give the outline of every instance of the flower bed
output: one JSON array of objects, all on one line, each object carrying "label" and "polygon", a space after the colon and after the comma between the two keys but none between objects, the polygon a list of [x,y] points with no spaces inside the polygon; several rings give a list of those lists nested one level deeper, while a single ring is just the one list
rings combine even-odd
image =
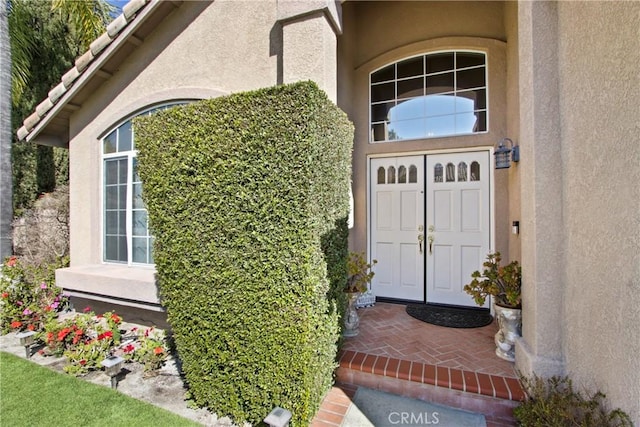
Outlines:
[{"label": "flower bed", "polygon": [[9,332],[34,331],[37,343],[41,348],[38,352],[44,356],[54,355],[66,357],[65,372],[75,375],[83,375],[92,370],[100,369],[102,360],[111,355],[117,355],[130,362],[138,362],[144,365],[145,372],[160,368],[167,359],[168,349],[163,331],[152,328],[141,328],[137,326],[126,326],[120,316],[113,312],[96,314],[88,307],[81,313],[69,310],[68,298],[59,287],[55,286],[52,273],[55,266],[35,266],[24,264],[18,257],[9,257],[2,267],[0,282],[0,306],[2,313],[0,324],[3,333]]}]

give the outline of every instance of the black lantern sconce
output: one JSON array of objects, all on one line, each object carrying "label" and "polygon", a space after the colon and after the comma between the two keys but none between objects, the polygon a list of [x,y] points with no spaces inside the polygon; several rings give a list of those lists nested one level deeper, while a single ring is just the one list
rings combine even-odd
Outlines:
[{"label": "black lantern sconce", "polygon": [[[509,168],[511,161],[515,162],[519,162],[519,146],[514,144],[511,139],[505,137],[500,140],[497,147],[494,152],[495,160],[495,169],[502,169]],[[509,143],[509,147],[506,146],[507,141]]]}]

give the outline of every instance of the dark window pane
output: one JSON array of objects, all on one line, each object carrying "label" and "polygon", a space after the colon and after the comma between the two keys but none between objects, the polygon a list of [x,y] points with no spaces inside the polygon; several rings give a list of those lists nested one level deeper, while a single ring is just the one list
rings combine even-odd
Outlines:
[{"label": "dark window pane", "polygon": [[461,68],[470,67],[474,66],[485,65],[485,55],[481,53],[470,53],[467,52],[463,53],[457,53],[456,60],[456,68],[460,69]]},{"label": "dark window pane", "polygon": [[372,122],[376,122],[385,121],[389,119],[389,111],[394,107],[395,103],[390,101],[389,103],[385,103],[372,105],[371,109],[372,113],[372,117],[371,118]]},{"label": "dark window pane", "polygon": [[119,236],[118,239],[118,256],[120,261],[126,262],[128,261],[128,257],[127,242],[126,236]]},{"label": "dark window pane", "polygon": [[116,152],[117,147],[116,140],[116,131],[112,131],[108,136],[104,138],[103,143],[103,152],[106,154],[112,153]]},{"label": "dark window pane", "polygon": [[446,182],[455,182],[455,167],[452,163],[448,163],[446,167]]},{"label": "dark window pane", "polygon": [[129,151],[132,149],[132,130],[131,121],[128,121],[119,127],[118,131],[119,135],[118,142],[118,152]]},{"label": "dark window pane", "polygon": [[371,74],[371,82],[374,83],[391,80],[395,79],[395,64],[392,64]]},{"label": "dark window pane", "polygon": [[480,167],[479,163],[475,161],[471,163],[470,170],[470,180],[473,181],[479,181],[480,179]]},{"label": "dark window pane", "polygon": [[457,72],[457,89],[467,89],[479,87],[483,87],[486,85],[485,74],[485,67],[481,68],[471,69]]},{"label": "dark window pane", "polygon": [[476,113],[477,119],[475,129],[472,131],[477,132],[483,132],[487,131],[487,116],[486,112],[478,112]]},{"label": "dark window pane", "polygon": [[410,165],[409,170],[409,183],[417,183],[417,167],[414,165]]},{"label": "dark window pane", "polygon": [[105,229],[106,233],[111,235],[119,233],[118,221],[119,215],[119,211],[107,211],[105,221]]},{"label": "dark window pane", "polygon": [[122,209],[126,208],[126,200],[127,192],[126,185],[119,185],[118,187],[117,185],[118,191],[118,207]]},{"label": "dark window pane", "polygon": [[371,102],[375,102],[393,100],[395,97],[395,85],[394,81],[389,83],[385,83],[377,85],[373,85],[371,88]]},{"label": "dark window pane", "polygon": [[387,183],[391,184],[395,184],[396,178],[396,171],[394,166],[390,166],[388,170],[387,177]]},{"label": "dark window pane", "polygon": [[407,182],[407,178],[406,167],[404,166],[400,166],[398,169],[398,183],[405,183]]},{"label": "dark window pane", "polygon": [[458,181],[467,181],[467,164],[464,162],[460,162],[458,165]]},{"label": "dark window pane", "polygon": [[377,183],[380,184],[385,184],[385,168],[381,166],[380,166],[377,171]]},{"label": "dark window pane", "polygon": [[[465,98],[473,101],[473,106],[472,110],[479,110],[486,109],[486,90],[482,89],[478,90],[465,91],[457,92],[457,96],[461,98]],[[458,109],[458,113],[463,110]],[[466,112],[466,105],[465,110]]]},{"label": "dark window pane", "polygon": [[384,123],[379,123],[381,124],[376,124],[372,125],[372,134],[373,141],[382,141],[386,140],[385,130],[385,126],[386,127]]},{"label": "dark window pane", "polygon": [[453,70],[454,66],[454,55],[451,51],[451,53],[445,53],[429,55],[427,57],[427,74],[438,72]]},{"label": "dark window pane", "polygon": [[452,72],[427,77],[426,90],[426,94],[434,94],[446,92],[452,92],[454,89],[454,73]]},{"label": "dark window pane", "polygon": [[420,76],[424,74],[424,61],[422,56],[410,59],[402,61],[397,64],[397,78],[403,78],[407,77]]},{"label": "dark window pane", "polygon": [[124,159],[118,160],[118,183],[122,184],[126,184],[127,180],[128,162],[126,158]]},{"label": "dark window pane", "polygon": [[105,261],[119,261],[118,256],[118,240],[117,236],[107,236],[105,239]]},{"label": "dark window pane", "polygon": [[434,182],[438,183],[439,182],[443,182],[443,168],[442,164],[438,163],[434,166]]},{"label": "dark window pane", "polygon": [[118,186],[110,186],[105,188],[105,205],[106,209],[118,209]]},{"label": "dark window pane", "polygon": [[422,96],[424,93],[424,81],[422,77],[419,78],[399,81],[397,83],[397,98],[406,98]]},{"label": "dark window pane", "polygon": [[106,160],[105,163],[105,181],[106,185],[117,184],[118,182],[118,165],[117,160]]}]

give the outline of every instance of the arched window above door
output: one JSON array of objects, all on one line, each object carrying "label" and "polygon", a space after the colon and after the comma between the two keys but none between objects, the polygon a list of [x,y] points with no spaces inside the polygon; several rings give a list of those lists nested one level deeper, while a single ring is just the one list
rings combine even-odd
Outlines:
[{"label": "arched window above door", "polygon": [[380,142],[440,137],[487,132],[488,126],[486,54],[482,52],[464,51],[450,51],[425,54],[405,59],[388,65],[370,74],[370,142]]}]

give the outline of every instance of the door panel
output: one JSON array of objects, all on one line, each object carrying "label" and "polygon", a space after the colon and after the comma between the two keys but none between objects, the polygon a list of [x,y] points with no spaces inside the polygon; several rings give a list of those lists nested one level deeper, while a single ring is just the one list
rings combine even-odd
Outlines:
[{"label": "door panel", "polygon": [[426,216],[428,249],[426,258],[427,302],[471,306],[476,305],[470,296],[464,292],[463,286],[470,281],[472,272],[481,269],[483,261],[490,248],[490,176],[488,152],[471,152],[431,155],[427,156],[426,177]]},{"label": "door panel", "polygon": [[486,151],[370,159],[371,216],[370,245],[371,259],[378,259],[371,288],[377,296],[412,301],[474,306],[475,302],[463,290],[463,286],[469,282],[473,271],[481,269],[485,256],[490,250],[490,232],[491,226],[489,153]]},{"label": "door panel", "polygon": [[424,301],[424,245],[419,244],[418,236],[425,233],[418,230],[421,226],[424,231],[424,156],[408,156],[379,159],[371,159],[370,168],[371,196],[372,205],[371,214],[371,258],[379,261],[375,267],[375,275],[372,281],[372,289],[376,296],[415,301]]}]

